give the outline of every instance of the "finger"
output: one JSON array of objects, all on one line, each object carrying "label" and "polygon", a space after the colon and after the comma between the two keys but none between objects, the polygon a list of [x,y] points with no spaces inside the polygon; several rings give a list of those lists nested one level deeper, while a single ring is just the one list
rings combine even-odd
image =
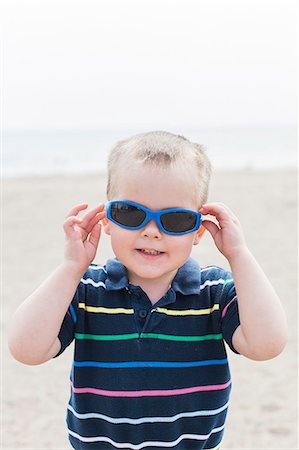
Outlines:
[{"label": "finger", "polygon": [[102,204],[98,206],[89,211],[83,218],[82,221],[82,226],[86,229],[90,221],[94,219],[94,218],[98,213],[103,212],[105,206],[103,205],[105,204]]},{"label": "finger", "polygon": [[104,218],[106,214],[105,211],[103,211],[101,212],[96,214],[96,216],[92,219],[90,220],[85,229],[85,231],[89,234],[92,230],[94,226],[98,223]]},{"label": "finger", "polygon": [[77,238],[80,236],[81,236],[79,231],[75,229],[75,225],[80,225],[82,221],[82,220],[75,216],[72,216],[67,218],[63,225],[63,228],[65,233],[68,238]]},{"label": "finger", "polygon": [[77,216],[80,211],[87,209],[88,205],[89,204],[83,203],[85,204],[80,204],[73,207],[67,215],[66,218],[70,217],[71,216]]},{"label": "finger", "polygon": [[202,208],[206,209],[204,210],[219,211],[226,211],[232,214],[233,214],[232,210],[225,204],[221,202],[215,202],[213,203],[208,203],[203,205]]},{"label": "finger", "polygon": [[220,229],[217,225],[217,224],[209,220],[204,220],[202,223],[202,224],[206,230],[207,229],[210,234],[211,234],[214,239],[217,233],[218,233]]},{"label": "finger", "polygon": [[202,206],[201,210],[200,208],[200,212],[204,215],[211,215],[215,217],[219,221],[221,221],[227,219],[231,216],[235,217],[234,216],[233,214],[225,204],[221,203],[210,203]]},{"label": "finger", "polygon": [[69,217],[64,221],[63,226],[65,228],[69,228],[76,224],[80,224],[82,221],[83,220],[75,216],[70,216],[72,217]]},{"label": "finger", "polygon": [[101,231],[101,226],[100,224],[96,224],[93,228],[89,236],[88,242],[89,241],[96,249],[97,247],[100,239]]}]

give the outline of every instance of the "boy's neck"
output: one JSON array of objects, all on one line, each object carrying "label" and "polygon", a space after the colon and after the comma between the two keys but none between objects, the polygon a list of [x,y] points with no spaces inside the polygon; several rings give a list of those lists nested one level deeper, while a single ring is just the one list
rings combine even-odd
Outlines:
[{"label": "boy's neck", "polygon": [[168,291],[175,276],[177,271],[168,274],[163,277],[163,279],[137,279],[129,274],[129,282],[134,285],[139,286],[147,295],[152,304],[153,305],[159,301]]}]

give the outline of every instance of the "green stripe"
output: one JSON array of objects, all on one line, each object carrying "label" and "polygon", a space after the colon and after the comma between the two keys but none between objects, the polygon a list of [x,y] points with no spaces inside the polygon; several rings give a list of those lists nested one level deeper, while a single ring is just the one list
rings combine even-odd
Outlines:
[{"label": "green stripe", "polygon": [[212,334],[200,336],[184,336],[168,335],[164,334],[146,333],[141,333],[141,338],[150,338],[167,340],[176,341],[197,341],[214,340],[218,340],[222,339],[223,335],[221,334]]},{"label": "green stripe", "polygon": [[[211,334],[199,336],[182,336],[162,334],[150,333],[141,333],[140,338],[143,339],[155,339],[175,341],[196,341],[217,340],[221,340],[224,336],[221,334]],[[104,341],[127,340],[134,339],[138,339],[139,337],[138,333],[127,334],[115,335],[99,335],[89,334],[75,333],[75,339],[86,339]]]},{"label": "green stripe", "polygon": [[105,341],[121,340],[138,339],[139,337],[140,336],[136,333],[131,334],[111,335],[101,335],[87,334],[75,333],[75,338],[80,339],[100,340]]}]

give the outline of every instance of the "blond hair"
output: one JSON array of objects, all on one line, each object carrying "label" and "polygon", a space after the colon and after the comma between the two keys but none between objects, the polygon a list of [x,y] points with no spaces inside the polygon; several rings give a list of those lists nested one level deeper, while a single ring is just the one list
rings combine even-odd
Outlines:
[{"label": "blond hair", "polygon": [[195,188],[203,203],[207,201],[209,183],[211,172],[211,164],[202,145],[190,141],[183,136],[163,131],[154,131],[135,135],[124,140],[119,141],[111,150],[108,160],[108,172],[107,195],[108,201],[112,198],[117,188],[117,178],[116,174],[120,167],[125,163],[137,161],[148,164],[165,168],[173,166],[177,163],[192,166],[196,169],[196,179],[194,179]]}]

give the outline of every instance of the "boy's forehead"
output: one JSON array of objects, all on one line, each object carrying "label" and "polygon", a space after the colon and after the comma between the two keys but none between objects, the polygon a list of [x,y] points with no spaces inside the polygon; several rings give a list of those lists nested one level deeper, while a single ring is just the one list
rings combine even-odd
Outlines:
[{"label": "boy's forehead", "polygon": [[135,162],[124,167],[115,174],[115,184],[114,195],[115,199],[125,199],[134,201],[150,208],[157,204],[162,209],[169,207],[181,206],[196,207],[199,202],[198,196],[196,194],[197,189],[195,169],[182,165],[164,167],[147,164],[136,160]]},{"label": "boy's forehead", "polygon": [[191,175],[195,177],[196,171],[193,165],[182,161],[165,164],[161,164],[139,160],[129,158],[122,164],[117,168],[117,177],[121,176],[121,174],[125,178],[129,179],[133,176],[143,175],[149,173],[157,177],[168,177],[166,176],[179,177],[186,176],[186,173],[190,173]]},{"label": "boy's forehead", "polygon": [[117,175],[117,184],[124,183],[130,183],[132,179],[138,179],[155,177],[156,180],[159,180],[171,177],[180,177],[184,170],[180,168],[173,166],[167,166],[148,163],[142,162],[144,161],[138,161],[129,162],[122,168],[118,168]]}]

